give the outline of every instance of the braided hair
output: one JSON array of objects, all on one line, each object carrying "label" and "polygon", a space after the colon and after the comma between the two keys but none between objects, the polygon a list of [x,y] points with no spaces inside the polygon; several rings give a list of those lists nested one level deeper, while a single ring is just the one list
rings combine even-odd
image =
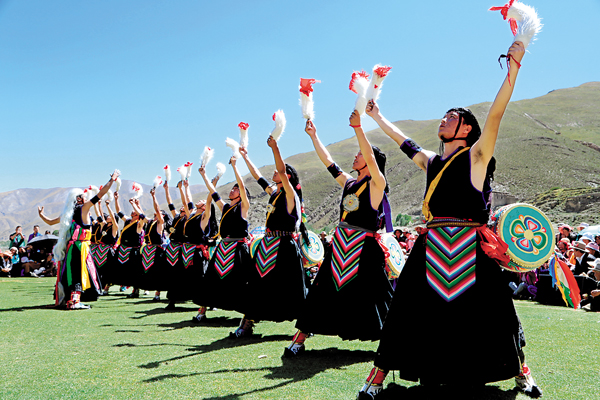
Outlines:
[{"label": "braided hair", "polygon": [[[300,182],[298,173],[294,167],[286,163],[285,166],[286,170],[286,174],[289,175],[289,181],[291,185],[294,189],[300,201],[301,207],[303,207],[303,199],[302,190]],[[302,219],[302,210],[297,210],[300,214],[300,226],[299,230],[305,243],[310,243],[307,229]]]}]

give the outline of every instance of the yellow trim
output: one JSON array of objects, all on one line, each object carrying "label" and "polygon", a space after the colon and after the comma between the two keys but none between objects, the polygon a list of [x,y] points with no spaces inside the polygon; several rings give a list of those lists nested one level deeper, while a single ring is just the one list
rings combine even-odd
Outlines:
[{"label": "yellow trim", "polygon": [[430,211],[429,202],[441,178],[444,171],[452,162],[457,156],[470,149],[470,147],[465,147],[454,155],[445,165],[431,183],[429,187],[423,202],[422,211],[423,214],[428,221],[433,220],[433,216]]},{"label": "yellow trim", "polygon": [[123,233],[134,224],[137,224],[139,220],[135,220],[137,221],[134,221],[125,226],[121,231],[121,233],[118,239],[116,244],[117,246],[120,245],[121,241],[122,236],[123,238]]},{"label": "yellow trim", "polygon": [[188,222],[189,222],[195,218],[202,215],[205,212],[199,213],[198,212],[190,218],[186,220],[185,224],[184,225],[183,235],[185,235],[185,230]]},{"label": "yellow trim", "polygon": [[275,207],[274,205],[278,199],[279,197],[283,192],[283,190],[280,190],[272,204],[273,206],[271,210],[267,213],[265,225],[266,227],[269,218],[274,211],[275,211]]},{"label": "yellow trim", "polygon": [[241,202],[234,205],[235,206],[230,206],[230,207],[222,216],[219,225],[219,230],[216,236],[213,237],[213,239],[216,239],[220,237],[220,229],[222,225],[222,223],[224,219],[228,212],[232,210],[234,208],[239,204],[241,204]]}]

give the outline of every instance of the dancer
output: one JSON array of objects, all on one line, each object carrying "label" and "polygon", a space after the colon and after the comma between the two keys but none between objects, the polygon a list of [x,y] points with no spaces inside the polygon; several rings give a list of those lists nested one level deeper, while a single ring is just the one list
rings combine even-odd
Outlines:
[{"label": "dancer", "polygon": [[385,255],[378,241],[377,230],[381,228],[385,195],[388,187],[384,176],[386,155],[378,148],[370,144],[362,128],[358,112],[354,111],[350,118],[350,124],[354,129],[360,149],[354,160],[352,168],[359,173],[356,179],[341,170],[318,137],[316,127],[312,121],[307,121],[305,131],[311,138],[318,156],[339,185],[344,188],[340,205],[340,221],[333,236],[333,251],[325,258],[309,291],[303,313],[296,323],[298,330],[291,343],[284,351],[284,357],[293,357],[305,350],[304,342],[309,333],[340,336],[343,340],[378,340],[391,301],[392,291],[385,269]]},{"label": "dancer", "polygon": [[[210,190],[207,199],[196,202],[196,211],[184,225],[184,233],[186,242],[183,245],[182,253],[183,257],[185,270],[180,279],[182,283],[181,289],[184,300],[194,299],[196,290],[200,285],[200,280],[202,279],[210,261],[209,248],[211,237],[218,233],[218,226],[215,215],[215,210],[212,201],[212,196]],[[204,321],[206,318],[207,307],[200,303],[197,315],[192,318],[192,322],[197,323]],[[211,183],[213,187],[216,187],[220,176],[216,176],[209,182],[206,176],[205,167],[200,167],[198,170],[208,188],[208,183]]]},{"label": "dancer", "polygon": [[118,215],[124,222],[124,226],[120,233],[120,236],[117,242],[117,259],[114,277],[114,283],[124,286],[133,286],[134,290],[128,297],[135,298],[140,296],[136,291],[138,275],[136,273],[136,269],[141,264],[140,249],[143,243],[144,233],[143,228],[144,224],[140,217],[140,213],[134,205],[134,200],[130,199],[129,201],[133,209],[129,218],[122,212],[119,203],[119,193],[115,191],[114,195],[116,211]]},{"label": "dancer", "polygon": [[251,268],[248,286],[248,301],[245,315],[238,328],[234,333],[235,337],[243,337],[253,334],[253,321],[264,320],[279,322],[296,319],[300,316],[307,292],[305,275],[300,250],[294,236],[301,226],[301,203],[302,193],[298,175],[293,166],[284,163],[276,141],[270,136],[267,143],[273,152],[276,168],[273,174],[273,180],[277,186],[274,190],[251,161],[245,148],[240,148],[240,152],[253,176],[265,192],[270,195],[265,224],[266,231],[253,260],[255,268]]},{"label": "dancer", "polygon": [[248,242],[248,225],[249,195],[236,166],[236,160],[233,156],[230,160],[237,182],[232,188],[229,194],[229,205],[222,200],[212,184],[205,179],[206,186],[211,194],[213,200],[222,212],[219,231],[217,235],[222,237],[211,259],[194,303],[217,308],[242,312],[246,301],[246,286],[248,279],[248,271],[251,266],[252,260],[249,253]]},{"label": "dancer", "polygon": [[194,205],[189,203],[187,196],[187,190],[183,184],[184,180],[180,180],[177,185],[180,193],[182,204],[179,214],[175,213],[175,206],[172,204],[167,182],[164,183],[165,191],[170,210],[173,216],[172,223],[165,225],[169,232],[170,241],[165,251],[165,260],[168,266],[167,284],[169,288],[167,294],[167,298],[169,302],[166,309],[171,310],[175,309],[175,303],[179,301],[178,294],[178,287],[179,283],[177,278],[178,274],[174,271],[180,271],[183,267],[183,259],[181,256],[182,244],[185,240],[184,230],[186,222],[189,216],[190,209]]},{"label": "dancer", "polygon": [[525,344],[523,332],[513,304],[507,280],[485,240],[492,233],[486,226],[490,211],[491,181],[495,167],[494,150],[500,123],[513,91],[524,49],[522,42],[516,42],[509,48],[510,76],[505,79],[489,111],[483,131],[471,111],[463,108],[453,108],[446,113],[439,125],[438,136],[441,141],[441,156],[423,149],[382,116],[376,103],[368,102],[367,112],[379,125],[383,131],[400,145],[400,149],[427,173],[427,191],[422,211],[428,220],[426,234],[420,235],[399,278],[391,308],[386,320],[373,368],[357,399],[372,399],[380,392],[388,370],[399,370],[401,379],[424,383],[477,385],[516,377],[517,386],[533,398],[543,394],[535,383],[525,362],[522,348]]},{"label": "dancer", "polygon": [[116,169],[109,181],[100,192],[89,200],[84,200],[84,192],[80,189],[73,189],[69,192],[63,212],[59,218],[49,219],[43,213],[43,207],[38,208],[39,217],[49,225],[60,223],[59,239],[53,250],[55,258],[59,263],[55,293],[56,306],[65,305],[68,310],[81,309],[89,309],[90,307],[80,302],[81,293],[87,289],[93,287],[97,293],[101,295],[101,285],[90,252],[90,244],[92,223],[90,212],[92,205],[98,202],[121,173]]},{"label": "dancer", "polygon": [[110,199],[106,198],[105,203],[108,213],[104,214],[104,222],[100,241],[97,245],[94,255],[94,262],[97,268],[101,278],[101,280],[104,284],[103,295],[108,295],[109,288],[112,284],[112,280],[115,273],[115,249],[119,236],[119,229],[118,224],[119,218],[113,212],[110,206]]}]

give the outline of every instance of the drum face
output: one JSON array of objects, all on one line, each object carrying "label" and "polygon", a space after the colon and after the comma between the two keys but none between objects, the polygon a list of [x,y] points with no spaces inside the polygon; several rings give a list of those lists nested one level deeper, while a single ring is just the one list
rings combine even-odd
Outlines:
[{"label": "drum face", "polygon": [[322,261],[324,257],[324,248],[320,239],[318,235],[312,231],[308,231],[310,246],[305,243],[303,238],[300,235],[301,248],[301,252],[303,256],[308,262],[306,266],[308,267],[316,265]]},{"label": "drum face", "polygon": [[384,245],[388,248],[390,255],[386,260],[389,272],[389,277],[392,279],[398,278],[404,266],[405,262],[405,257],[402,249],[392,234],[383,234],[382,237],[383,237]]},{"label": "drum face", "polygon": [[495,231],[508,246],[507,253],[512,261],[508,269],[515,272],[522,272],[536,269],[549,259],[554,252],[555,242],[551,223],[545,215],[537,208],[528,204],[519,203],[503,207],[494,214],[497,219]]}]

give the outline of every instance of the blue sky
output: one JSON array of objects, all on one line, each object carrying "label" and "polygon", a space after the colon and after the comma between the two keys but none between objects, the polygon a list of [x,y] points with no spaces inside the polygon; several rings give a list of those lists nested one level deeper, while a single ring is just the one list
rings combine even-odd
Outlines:
[{"label": "blue sky", "polygon": [[[274,125],[271,116],[277,109],[284,109],[288,124],[279,146],[285,156],[312,150],[311,142],[303,131],[304,122],[300,111],[298,86],[300,77],[322,80],[314,88],[316,124],[323,142],[332,143],[353,135],[347,123],[356,97],[347,87],[353,70],[370,70],[377,63],[393,66],[381,92],[380,107],[389,120],[439,118],[450,106],[465,106],[493,99],[505,75],[496,60],[513,43],[509,27],[498,12],[487,12],[488,7],[502,5],[503,1],[471,0],[412,2],[383,0],[371,3],[355,1],[132,1],[0,0],[0,128],[2,144],[0,192],[17,189],[101,185],[115,167],[121,169],[124,178],[150,184],[166,163],[176,168],[190,160],[196,165],[205,144],[218,151],[208,170],[213,175],[215,161],[227,162],[231,152],[224,144],[226,136],[239,139],[238,122],[249,122],[250,155],[257,165],[272,164],[272,155],[265,142]],[[552,90],[600,80],[597,21],[600,14],[600,0],[546,1],[525,2],[537,8],[545,26],[524,59],[513,99],[534,98]],[[191,183],[202,183],[199,174],[193,173]],[[373,121],[363,121],[366,128],[374,127]],[[230,169],[223,181],[234,179]]]}]

